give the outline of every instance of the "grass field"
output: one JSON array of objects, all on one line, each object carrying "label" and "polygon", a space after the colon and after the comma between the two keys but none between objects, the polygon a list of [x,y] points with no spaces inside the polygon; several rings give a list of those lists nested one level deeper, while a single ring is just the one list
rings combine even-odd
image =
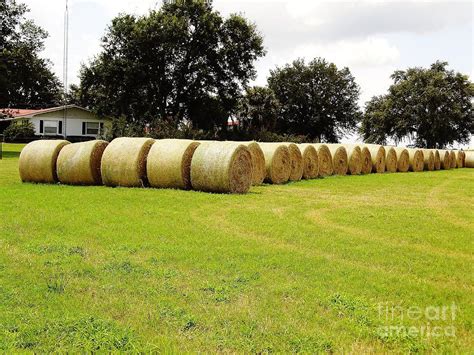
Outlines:
[{"label": "grass field", "polygon": [[191,351],[301,352],[435,351],[474,352],[474,168],[447,171],[326,178],[277,186],[255,187],[248,195],[237,196],[166,190],[21,184],[17,173],[20,145],[5,145],[6,157],[0,164],[0,350],[60,351],[83,349]]}]

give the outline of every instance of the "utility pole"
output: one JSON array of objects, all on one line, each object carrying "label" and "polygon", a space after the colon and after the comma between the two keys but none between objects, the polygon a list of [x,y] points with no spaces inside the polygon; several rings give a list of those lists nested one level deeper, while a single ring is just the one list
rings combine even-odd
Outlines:
[{"label": "utility pole", "polygon": [[63,135],[66,140],[67,137],[67,105],[68,83],[68,29],[69,25],[68,23],[69,19],[68,10],[68,0],[65,0],[64,26],[64,41],[63,64],[63,106],[64,104],[63,111]]}]

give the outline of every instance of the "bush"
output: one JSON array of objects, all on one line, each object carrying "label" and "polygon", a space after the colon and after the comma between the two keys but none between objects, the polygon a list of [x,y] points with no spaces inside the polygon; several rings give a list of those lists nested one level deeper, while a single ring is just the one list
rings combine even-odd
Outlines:
[{"label": "bush", "polygon": [[137,123],[129,123],[124,115],[119,117],[113,120],[111,129],[106,131],[100,138],[109,141],[119,137],[142,137],[145,135],[143,126]]},{"label": "bush", "polygon": [[308,136],[300,135],[280,134],[265,130],[247,130],[240,127],[234,127],[230,129],[224,129],[217,127],[209,130],[195,129],[191,125],[181,124],[176,125],[173,121],[161,120],[157,120],[145,126],[137,123],[131,123],[123,116],[112,121],[112,129],[100,138],[110,141],[115,138],[122,137],[148,137],[156,139],[164,139],[169,138],[199,140],[220,140],[249,141],[254,140],[264,142],[293,142],[298,143],[311,142]]},{"label": "bush", "polygon": [[248,141],[253,140],[263,142],[290,142],[299,143],[312,142],[307,136],[302,135],[280,134],[266,130],[255,130],[249,131],[239,128],[235,128],[222,132],[219,136],[219,138],[228,140],[243,141]]},{"label": "bush", "polygon": [[6,142],[11,142],[24,139],[31,138],[35,136],[35,131],[34,127],[32,123],[28,121],[29,122],[16,123],[18,122],[13,122],[3,131],[4,137]]},{"label": "bush", "polygon": [[211,131],[197,130],[185,125],[178,127],[171,121],[158,120],[146,126],[136,123],[129,123],[125,116],[112,120],[112,129],[107,131],[101,138],[109,141],[119,137],[148,137],[156,139],[174,138],[179,139],[191,139],[195,140],[218,139],[217,134]]}]

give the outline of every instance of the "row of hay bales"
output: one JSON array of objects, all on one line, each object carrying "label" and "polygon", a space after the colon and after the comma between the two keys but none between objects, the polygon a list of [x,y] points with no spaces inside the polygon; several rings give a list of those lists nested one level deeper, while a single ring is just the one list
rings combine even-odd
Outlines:
[{"label": "row of hay bales", "polygon": [[467,166],[474,167],[474,152],[453,151],[428,149],[415,149],[367,144],[310,144],[276,143],[201,141],[170,139],[156,140],[149,138],[117,138],[110,143],[99,140],[72,144],[64,140],[41,140],[30,143],[21,152],[19,164],[20,176],[23,182],[53,183],[57,182],[75,185],[104,185],[109,186],[170,188],[230,193],[246,193],[252,185],[259,185],[264,182],[275,184],[334,175],[353,175],[389,172],[399,172],[448,169]]}]

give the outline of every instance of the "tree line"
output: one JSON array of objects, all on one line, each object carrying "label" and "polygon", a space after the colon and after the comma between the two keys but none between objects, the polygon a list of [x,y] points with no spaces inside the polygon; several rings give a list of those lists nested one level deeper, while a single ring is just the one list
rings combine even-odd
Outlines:
[{"label": "tree line", "polygon": [[386,94],[371,98],[362,110],[359,106],[360,89],[348,67],[340,68],[320,57],[309,62],[299,59],[270,71],[266,87],[248,86],[256,77],[255,62],[266,54],[263,39],[256,25],[240,15],[233,14],[225,18],[205,2],[190,0],[167,4],[142,16],[123,14],[113,19],[102,39],[102,51],[80,69],[79,85],[70,85],[68,97],[63,97],[61,83],[51,70],[51,62],[40,58],[47,33],[25,17],[29,9],[15,0],[0,0],[1,32],[0,53],[0,108],[35,108],[74,103],[92,110],[101,116],[114,117],[111,136],[134,135],[149,135],[155,137],[282,140],[337,142],[346,134],[358,133],[366,142],[383,144],[390,140],[399,141],[409,138],[415,145],[442,148],[455,142],[467,143],[474,131],[473,116],[474,86],[467,76],[448,69],[448,62],[437,61],[428,68],[411,68],[394,72],[392,76],[393,83]]}]

